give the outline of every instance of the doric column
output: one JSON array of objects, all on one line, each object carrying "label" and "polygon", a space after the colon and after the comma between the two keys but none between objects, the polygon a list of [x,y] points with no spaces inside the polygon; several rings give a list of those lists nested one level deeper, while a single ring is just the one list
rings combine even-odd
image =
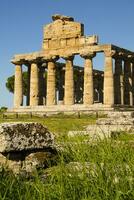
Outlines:
[{"label": "doric column", "polygon": [[114,85],[113,70],[113,63],[112,56],[113,56],[115,52],[113,51],[105,51],[105,60],[104,75],[104,104],[107,105],[112,105],[110,106],[114,105]]},{"label": "doric column", "polygon": [[94,101],[94,93],[93,78],[93,66],[92,59],[95,55],[95,53],[91,53],[84,55],[80,55],[85,58],[84,71],[84,88],[83,101],[85,105],[92,105]]},{"label": "doric column", "polygon": [[27,93],[26,104],[27,106],[30,105],[30,79],[31,69],[31,65],[30,64],[26,67],[28,67],[27,74]]},{"label": "doric column", "polygon": [[47,105],[55,105],[56,103],[56,74],[55,61],[53,60],[48,60],[48,65],[47,80]]},{"label": "doric column", "polygon": [[[121,105],[124,105],[124,77],[123,72],[120,77],[120,81],[121,93]],[[118,94],[117,93],[117,95],[118,95]]]},{"label": "doric column", "polygon": [[115,69],[114,80],[114,84],[115,100],[115,104],[123,104],[123,95],[124,97],[123,90],[124,90],[123,87],[123,83],[122,74],[123,76],[122,71],[122,59],[118,57],[115,57]]},{"label": "doric column", "polygon": [[37,63],[32,63],[31,66],[31,72],[30,87],[30,106],[37,106],[39,101],[39,80],[38,67]]},{"label": "doric column", "polygon": [[129,82],[130,70],[130,61],[126,58],[125,57],[124,64],[124,104],[129,105],[130,105],[130,98],[129,94],[130,86]]},{"label": "doric column", "polygon": [[44,75],[45,71],[45,67],[39,66],[39,105],[43,105],[44,104],[44,100],[46,91],[45,83],[45,79]]},{"label": "doric column", "polygon": [[81,72],[79,71],[82,71],[78,68],[79,69],[75,69],[75,78],[74,83],[75,97],[75,101],[76,103],[80,103],[82,98],[83,92],[81,96],[81,86],[82,88],[81,79]]},{"label": "doric column", "polygon": [[134,104],[134,61],[132,61],[132,89],[133,101],[133,106]]},{"label": "doric column", "polygon": [[59,78],[58,82],[59,84],[58,83],[59,97],[59,101],[63,101],[64,97],[64,81],[65,75],[65,71],[62,66],[58,71]]},{"label": "doric column", "polygon": [[99,81],[98,91],[99,93],[99,102],[102,103],[103,101],[103,87],[104,77],[104,73],[103,73],[98,76],[100,76],[98,81]]},{"label": "doric column", "polygon": [[130,64],[130,68],[129,81],[129,94],[130,102],[130,106],[133,106],[134,105],[133,102],[133,86],[134,88],[133,83],[133,66],[134,68],[132,61]]},{"label": "doric column", "polygon": [[14,89],[14,107],[17,108],[18,108],[18,107],[23,105],[23,89],[22,78],[23,80],[22,75],[22,66],[19,64],[18,63],[15,67],[15,74]]},{"label": "doric column", "polygon": [[73,68],[73,58],[75,57],[71,56],[67,56],[69,57],[64,57],[64,58],[66,61],[65,76],[65,84],[64,99],[64,104],[67,105],[73,105],[74,103],[74,80],[73,73],[74,75]]}]

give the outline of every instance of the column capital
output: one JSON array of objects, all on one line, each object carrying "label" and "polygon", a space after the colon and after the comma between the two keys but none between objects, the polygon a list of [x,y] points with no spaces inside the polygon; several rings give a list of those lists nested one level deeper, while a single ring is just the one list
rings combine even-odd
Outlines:
[{"label": "column capital", "polygon": [[70,54],[65,55],[61,56],[61,57],[67,61],[68,60],[73,61],[74,57],[74,55]]},{"label": "column capital", "polygon": [[123,52],[119,52],[118,55],[121,59],[122,58],[125,56],[125,53]]},{"label": "column capital", "polygon": [[24,63],[22,61],[18,60],[11,60],[11,63],[15,65],[22,65]]},{"label": "column capital", "polygon": [[120,59],[121,57],[123,61],[128,60],[128,54],[124,52],[119,52],[118,54]]},{"label": "column capital", "polygon": [[134,55],[130,54],[128,54],[127,57],[128,58],[130,62],[134,62]]},{"label": "column capital", "polygon": [[87,58],[91,59],[97,55],[95,54],[97,53],[93,52],[84,51],[80,53],[80,56],[83,58],[87,59]]},{"label": "column capital", "polygon": [[46,62],[56,62],[59,58],[59,56],[50,56],[52,55],[49,56],[46,58],[45,59]]},{"label": "column capital", "polygon": [[117,52],[114,50],[108,50],[104,51],[105,56],[107,57],[111,57],[115,56]]},{"label": "column capital", "polygon": [[30,59],[29,62],[30,66],[32,64],[38,64],[38,60],[36,59]]}]

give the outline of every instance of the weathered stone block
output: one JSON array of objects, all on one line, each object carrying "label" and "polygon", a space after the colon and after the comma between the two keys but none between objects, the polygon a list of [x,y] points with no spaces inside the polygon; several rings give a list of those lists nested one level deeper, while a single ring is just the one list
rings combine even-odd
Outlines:
[{"label": "weathered stone block", "polygon": [[36,153],[32,153],[27,156],[26,157],[24,162],[23,163],[23,170],[28,171],[26,172],[30,172],[38,168],[47,168],[55,157],[55,155],[50,152],[34,152]]},{"label": "weathered stone block", "polygon": [[108,112],[107,115],[110,119],[111,118],[115,119],[116,117],[116,119],[121,117],[122,118],[129,118],[129,119],[134,117],[134,112],[132,111],[126,111],[128,112],[124,111],[125,112],[121,111],[116,111],[112,112]]},{"label": "weathered stone block", "polygon": [[7,169],[12,171],[16,174],[18,174],[20,171],[22,162],[20,160],[18,161],[12,160],[8,160],[5,156],[0,153],[0,168],[3,168],[1,167],[7,168]]},{"label": "weathered stone block", "polygon": [[44,40],[43,43],[43,47],[44,49],[48,49],[49,47],[49,40]]},{"label": "weathered stone block", "polygon": [[80,23],[68,20],[69,19],[63,18],[55,18],[54,22],[45,26],[44,31],[44,39],[61,38],[69,38],[73,37],[82,36],[84,33],[84,25]]},{"label": "weathered stone block", "polygon": [[18,122],[16,123],[4,123],[0,125],[0,152],[20,151],[25,150],[40,149],[52,147],[54,143],[54,136],[49,132],[47,128],[42,125],[38,123],[26,123]]},{"label": "weathered stone block", "polygon": [[65,39],[61,39],[60,42],[61,49],[63,47],[66,47],[67,42],[66,37]]},{"label": "weathered stone block", "polygon": [[114,118],[116,119],[112,118],[108,118],[106,119],[98,119],[96,123],[98,125],[134,125],[134,118],[126,119],[128,118],[116,118],[118,119]]},{"label": "weathered stone block", "polygon": [[79,44],[81,45],[85,45],[85,37],[80,37],[79,40]]},{"label": "weathered stone block", "polygon": [[49,41],[49,48],[51,48],[55,49],[59,48],[60,43],[59,39],[53,39]]},{"label": "weathered stone block", "polygon": [[75,38],[68,38],[67,41],[67,46],[75,46]]},{"label": "weathered stone block", "polygon": [[92,35],[94,36],[89,36],[85,38],[85,42],[87,45],[91,45],[98,44],[98,36],[96,35]]}]

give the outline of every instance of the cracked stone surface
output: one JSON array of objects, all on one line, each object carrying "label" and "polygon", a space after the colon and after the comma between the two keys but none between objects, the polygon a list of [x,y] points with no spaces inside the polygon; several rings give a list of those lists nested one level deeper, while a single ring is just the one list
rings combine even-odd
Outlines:
[{"label": "cracked stone surface", "polygon": [[26,123],[19,122],[15,122],[13,123],[4,123],[0,124],[0,152],[2,153],[6,152],[27,150],[38,149],[48,148],[53,146],[54,142],[54,137],[52,133],[50,133],[46,127],[39,123],[26,122]]}]

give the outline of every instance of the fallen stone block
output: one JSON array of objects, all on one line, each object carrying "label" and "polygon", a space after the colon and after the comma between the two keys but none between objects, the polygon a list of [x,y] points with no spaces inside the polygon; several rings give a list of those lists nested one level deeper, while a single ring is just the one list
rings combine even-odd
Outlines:
[{"label": "fallen stone block", "polygon": [[114,137],[118,136],[121,132],[124,132],[130,134],[134,134],[134,125],[121,125],[117,124],[113,125],[103,124],[99,124],[95,125],[91,125],[87,126],[85,131],[69,131],[68,133],[68,137],[72,137],[79,136],[85,137],[85,140],[87,140],[87,136],[89,137],[89,141],[91,138],[91,140],[102,139],[107,138]]},{"label": "fallen stone block", "polygon": [[26,157],[24,162],[23,160],[23,165],[22,170],[26,171],[27,172],[31,172],[39,168],[46,168],[53,164],[55,159],[55,163],[56,161],[56,155],[52,154],[54,153],[48,152],[34,152],[36,153],[32,153],[27,156]]},{"label": "fallen stone block", "polygon": [[134,125],[134,118],[128,118],[130,119],[126,118],[120,117],[119,118],[115,119],[117,118],[107,118],[105,119],[101,118],[103,119],[98,119],[96,122],[97,125]]},{"label": "fallen stone block", "polygon": [[115,119],[116,117],[116,119],[121,117],[122,118],[133,118],[134,116],[134,112],[132,111],[123,111],[125,112],[121,111],[112,111],[114,112],[111,111],[107,113],[107,117],[110,118]]},{"label": "fallen stone block", "polygon": [[0,153],[0,169],[3,168],[5,168],[9,170],[13,171],[14,174],[19,174],[20,171],[22,166],[22,162],[20,161],[10,160],[5,157],[5,156]]},{"label": "fallen stone block", "polygon": [[0,151],[1,153],[15,151],[19,151],[37,149],[51,148],[54,144],[54,138],[53,134],[48,131],[48,129],[41,124],[40,123],[24,122],[26,123],[19,122],[15,122],[13,123],[4,123],[0,124]]}]

